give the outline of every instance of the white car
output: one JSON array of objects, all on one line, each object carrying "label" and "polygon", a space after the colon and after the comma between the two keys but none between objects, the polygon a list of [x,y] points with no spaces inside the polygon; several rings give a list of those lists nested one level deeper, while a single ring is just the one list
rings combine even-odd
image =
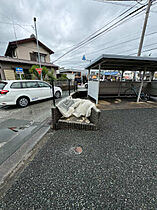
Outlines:
[{"label": "white car", "polygon": [[[4,81],[0,81],[0,105],[17,105],[21,107],[26,107],[31,102],[49,98],[53,97],[53,96],[52,86],[48,83],[43,81],[37,80],[2,80]],[[62,95],[62,91],[60,87],[54,87],[54,95],[56,98],[60,98]]]}]

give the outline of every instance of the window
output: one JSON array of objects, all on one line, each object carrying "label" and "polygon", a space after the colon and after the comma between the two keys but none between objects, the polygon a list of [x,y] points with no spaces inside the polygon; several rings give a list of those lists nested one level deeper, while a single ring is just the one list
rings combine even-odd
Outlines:
[{"label": "window", "polygon": [[33,82],[22,82],[22,87],[25,88],[38,88],[38,84],[39,83],[35,82],[31,81]]},{"label": "window", "polygon": [[15,82],[11,84],[10,88],[16,89],[20,89],[21,87],[21,82]]},{"label": "window", "polygon": [[33,61],[38,61],[37,53],[30,53],[30,60]]},{"label": "window", "polygon": [[42,82],[38,82],[39,87],[49,87],[50,89],[50,85],[49,85],[46,83]]},{"label": "window", "polygon": [[47,56],[44,54],[40,54],[41,63],[42,62],[46,62],[45,57]]},{"label": "window", "polygon": [[[30,60],[33,61],[38,61],[38,53],[36,52],[32,52],[34,53],[30,53]],[[46,54],[41,54],[40,52],[40,58],[41,62],[46,62]]]},{"label": "window", "polygon": [[16,50],[14,48],[12,52],[12,57],[16,57]]},{"label": "window", "polygon": [[23,88],[27,88],[27,82],[22,82],[22,86]]},{"label": "window", "polygon": [[5,87],[7,83],[4,82],[0,82],[0,88],[1,90]]}]

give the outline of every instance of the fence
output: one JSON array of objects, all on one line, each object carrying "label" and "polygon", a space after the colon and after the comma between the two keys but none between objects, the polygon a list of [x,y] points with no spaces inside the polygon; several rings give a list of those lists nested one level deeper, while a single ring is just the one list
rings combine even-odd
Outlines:
[{"label": "fence", "polygon": [[[54,83],[54,85],[59,87],[64,91],[68,91],[69,89],[69,80],[55,80]],[[76,90],[77,88],[77,83],[74,81],[70,81],[70,90]]]}]

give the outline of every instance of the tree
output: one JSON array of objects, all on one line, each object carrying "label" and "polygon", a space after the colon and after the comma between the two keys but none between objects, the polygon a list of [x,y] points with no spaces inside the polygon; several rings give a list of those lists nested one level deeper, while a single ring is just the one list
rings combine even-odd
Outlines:
[{"label": "tree", "polygon": [[54,69],[50,69],[52,70],[48,72],[47,75],[49,80],[51,81],[54,80],[52,81],[56,80],[56,77],[54,75]]},{"label": "tree", "polygon": [[[33,73],[33,77],[35,77],[35,78],[40,80],[41,79],[41,75],[37,72],[36,68],[40,68],[39,65],[33,65],[29,71],[32,75]],[[44,66],[42,68],[42,77],[44,81],[45,79],[45,78],[48,73],[48,69]]]},{"label": "tree", "polygon": [[61,77],[58,78],[58,80],[67,80],[67,75],[65,74],[61,74]]}]

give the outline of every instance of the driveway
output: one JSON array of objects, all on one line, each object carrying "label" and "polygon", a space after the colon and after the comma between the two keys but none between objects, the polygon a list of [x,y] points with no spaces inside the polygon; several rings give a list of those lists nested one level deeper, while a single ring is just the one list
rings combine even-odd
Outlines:
[{"label": "driveway", "polygon": [[[16,106],[6,106],[0,107],[0,122],[10,119],[18,119],[33,121],[37,122],[41,122],[45,120],[47,118],[51,116],[51,107],[53,103],[52,99],[48,100],[45,100],[32,103],[27,107],[25,108],[19,108]],[[63,95],[61,99],[57,99],[56,102],[56,103],[62,99],[63,98],[68,96],[68,92],[66,91],[62,93],[64,94]]]}]

